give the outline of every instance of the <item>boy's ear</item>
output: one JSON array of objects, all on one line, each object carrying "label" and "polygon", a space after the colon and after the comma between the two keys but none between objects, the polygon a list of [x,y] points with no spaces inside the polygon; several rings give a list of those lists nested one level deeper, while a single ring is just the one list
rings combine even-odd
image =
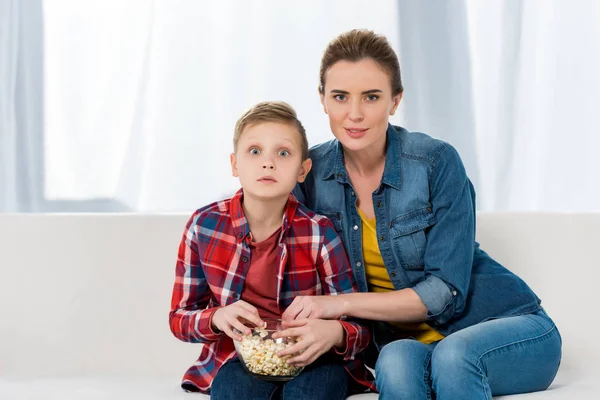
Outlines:
[{"label": "boy's ear", "polygon": [[305,181],[306,177],[310,171],[312,166],[312,159],[308,158],[302,162],[299,175],[297,180],[300,184],[301,183]]},{"label": "boy's ear", "polygon": [[237,159],[235,153],[231,153],[230,156],[230,160],[232,171],[232,176],[235,177],[239,177],[239,175],[237,167]]},{"label": "boy's ear", "polygon": [[402,93],[399,94],[393,97],[393,106],[391,110],[390,111],[390,115],[394,115],[399,105],[402,98]]}]

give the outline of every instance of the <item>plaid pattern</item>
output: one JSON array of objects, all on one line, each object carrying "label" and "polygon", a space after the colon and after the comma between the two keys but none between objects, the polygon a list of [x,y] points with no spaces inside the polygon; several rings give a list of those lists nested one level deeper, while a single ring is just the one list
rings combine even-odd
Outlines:
[{"label": "plaid pattern", "polygon": [[[179,340],[200,344],[200,356],[184,375],[182,385],[195,388],[206,393],[219,369],[226,361],[236,356],[232,339],[225,335],[215,333],[211,328],[212,315],[220,307],[235,303],[241,296],[245,278],[250,262],[250,232],[242,207],[243,190],[239,190],[231,199],[216,202],[196,211],[187,223],[179,248],[169,321],[171,330]],[[284,212],[279,245],[281,259],[277,273],[277,301],[282,311],[299,295],[334,295],[356,291],[345,251],[340,238],[329,220],[312,212],[300,204],[291,193]],[[340,320],[346,334],[346,349],[342,355],[348,371],[355,380],[367,388],[375,390],[374,380],[360,359],[359,353],[367,347],[370,337],[368,329],[354,321]]]}]

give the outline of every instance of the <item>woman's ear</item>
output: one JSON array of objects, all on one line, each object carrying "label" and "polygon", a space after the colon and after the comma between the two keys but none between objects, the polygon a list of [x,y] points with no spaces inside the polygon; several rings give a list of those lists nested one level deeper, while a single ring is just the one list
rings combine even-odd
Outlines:
[{"label": "woman's ear", "polygon": [[399,105],[402,98],[403,93],[401,91],[401,93],[393,97],[393,104],[391,109],[389,115],[394,115]]},{"label": "woman's ear", "polygon": [[230,162],[232,170],[232,176],[235,177],[239,177],[239,173],[237,167],[237,159],[235,153],[231,153],[230,156]]},{"label": "woman's ear", "polygon": [[328,114],[327,108],[325,104],[325,98],[323,93],[319,90],[320,101],[323,107],[323,109],[325,114]]}]

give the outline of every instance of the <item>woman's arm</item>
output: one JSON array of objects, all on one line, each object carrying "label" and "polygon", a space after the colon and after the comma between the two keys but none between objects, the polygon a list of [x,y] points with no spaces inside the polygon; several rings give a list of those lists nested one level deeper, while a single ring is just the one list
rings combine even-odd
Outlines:
[{"label": "woman's arm", "polygon": [[383,293],[352,293],[333,296],[298,296],[286,310],[282,316],[284,320],[311,318],[336,319],[346,316],[363,319],[382,321],[409,322],[426,321],[427,309],[416,292],[411,288]]}]

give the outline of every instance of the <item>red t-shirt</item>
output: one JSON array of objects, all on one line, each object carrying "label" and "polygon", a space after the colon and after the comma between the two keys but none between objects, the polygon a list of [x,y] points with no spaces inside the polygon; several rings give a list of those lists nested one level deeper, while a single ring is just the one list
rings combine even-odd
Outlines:
[{"label": "red t-shirt", "polygon": [[280,318],[281,314],[277,302],[277,279],[276,275],[279,264],[278,240],[281,232],[281,228],[276,231],[268,238],[261,242],[253,242],[250,244],[251,254],[251,261],[245,281],[245,285],[241,295],[242,300],[246,301],[257,308],[261,318]]}]

